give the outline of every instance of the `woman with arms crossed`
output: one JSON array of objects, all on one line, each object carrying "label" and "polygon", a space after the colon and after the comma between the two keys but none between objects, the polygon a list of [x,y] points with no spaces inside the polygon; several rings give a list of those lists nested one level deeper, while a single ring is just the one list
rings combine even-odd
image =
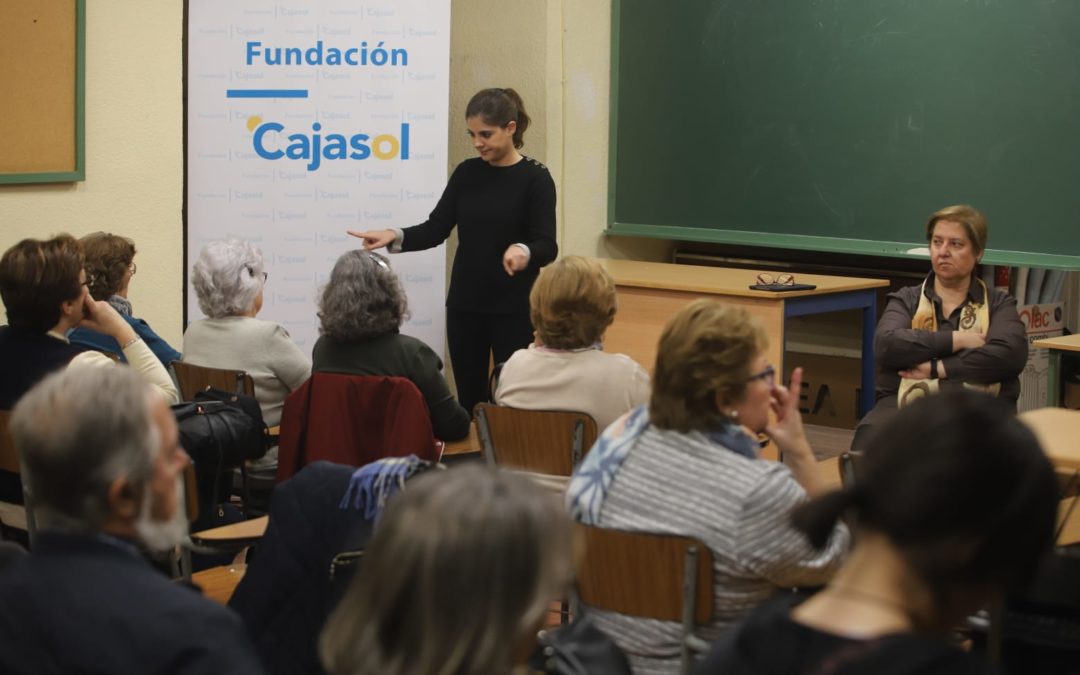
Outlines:
[{"label": "woman with arms crossed", "polygon": [[465,111],[467,130],[480,157],[463,161],[454,171],[439,201],[426,222],[410,228],[348,233],[362,239],[368,251],[388,246],[391,252],[424,250],[442,244],[457,225],[459,240],[446,302],[448,345],[460,403],[470,413],[475,404],[486,399],[489,357],[496,363],[505,362],[515,350],[527,347],[534,337],[529,315],[529,291],[541,268],[557,257],[555,234],[555,187],[546,166],[519,153],[530,120],[519,95],[512,89],[484,89],[472,97]]},{"label": "woman with arms crossed", "polygon": [[986,217],[969,205],[946,206],[930,216],[925,227],[933,269],[922,283],[891,293],[875,334],[874,350],[879,370],[876,386],[876,405],[858,425],[852,444],[853,450],[863,451],[871,428],[884,423],[900,407],[937,390],[963,386],[981,389],[1006,401],[1014,411],[1020,390],[1019,375],[1025,366],[1028,348],[1024,326],[1017,313],[1016,302],[1004,289],[990,288],[974,274],[985,249],[988,235]]}]

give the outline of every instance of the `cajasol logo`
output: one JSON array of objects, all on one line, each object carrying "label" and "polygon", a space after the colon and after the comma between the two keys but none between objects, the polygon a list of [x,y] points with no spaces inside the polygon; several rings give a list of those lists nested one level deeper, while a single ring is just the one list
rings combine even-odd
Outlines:
[{"label": "cajasol logo", "polygon": [[308,132],[295,132],[287,134],[284,124],[271,121],[265,122],[258,116],[251,116],[247,122],[247,128],[253,132],[253,148],[259,157],[269,160],[287,159],[305,161],[307,171],[315,171],[320,168],[322,161],[379,159],[377,160],[409,159],[409,123],[401,123],[399,136],[385,133],[372,137],[366,133],[356,133],[349,135],[338,133],[323,134],[322,124],[314,122]]}]

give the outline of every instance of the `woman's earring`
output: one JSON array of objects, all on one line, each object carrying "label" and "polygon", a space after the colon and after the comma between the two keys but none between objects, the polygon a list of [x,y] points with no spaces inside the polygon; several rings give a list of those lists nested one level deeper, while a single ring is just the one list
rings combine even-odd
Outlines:
[{"label": "woman's earring", "polygon": [[733,409],[729,412],[728,417],[733,420],[738,418],[738,411],[734,409]]}]

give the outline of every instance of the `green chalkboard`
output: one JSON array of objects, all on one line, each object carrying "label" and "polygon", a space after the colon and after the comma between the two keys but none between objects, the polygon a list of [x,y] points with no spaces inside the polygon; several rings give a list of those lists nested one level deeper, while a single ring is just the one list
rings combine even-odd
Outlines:
[{"label": "green chalkboard", "polygon": [[613,0],[609,233],[898,256],[924,242],[922,227],[928,214],[945,205],[970,202],[985,213],[991,224],[987,261],[1080,269],[1080,2],[1062,0]]}]

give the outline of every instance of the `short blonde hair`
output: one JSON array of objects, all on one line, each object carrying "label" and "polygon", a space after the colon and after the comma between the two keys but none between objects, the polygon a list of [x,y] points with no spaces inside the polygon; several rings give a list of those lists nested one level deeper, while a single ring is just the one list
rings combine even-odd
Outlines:
[{"label": "short blonde hair", "polygon": [[542,270],[530,293],[530,315],[532,323],[542,344],[555,349],[574,349],[587,347],[599,341],[613,321],[616,311],[616,294],[614,281],[599,262],[578,256],[565,256]]},{"label": "short blonde hair", "polygon": [[650,407],[650,421],[658,427],[683,432],[716,428],[725,419],[717,408],[716,396],[732,401],[740,400],[745,393],[753,359],[766,348],[767,338],[759,322],[744,309],[700,298],[686,306],[669,321],[660,338],[652,384]]},{"label": "short blonde hair", "polygon": [[979,255],[985,250],[988,237],[988,230],[987,221],[984,215],[973,207],[968,205],[952,205],[939,210],[931,215],[926,224],[926,236],[928,242],[932,240],[935,226],[940,220],[959,222],[964,228],[976,254]]}]

